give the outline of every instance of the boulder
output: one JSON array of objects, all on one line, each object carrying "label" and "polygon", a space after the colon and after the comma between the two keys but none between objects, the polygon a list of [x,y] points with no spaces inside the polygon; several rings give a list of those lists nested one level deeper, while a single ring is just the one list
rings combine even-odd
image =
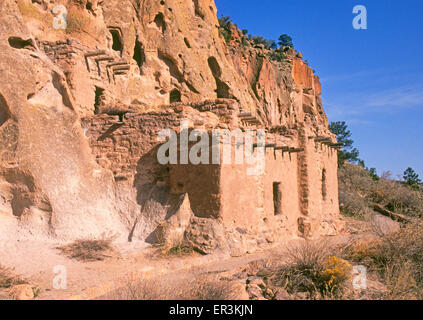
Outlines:
[{"label": "boulder", "polygon": [[217,221],[213,219],[193,217],[189,226],[185,234],[185,239],[194,249],[202,254],[209,254],[218,249],[223,250],[227,249],[227,246],[224,234],[223,226]]},{"label": "boulder", "polygon": [[174,214],[167,220],[163,224],[161,228],[162,232],[161,238],[163,240],[165,247],[170,248],[174,247],[183,243],[184,239],[185,232],[190,223],[191,219],[193,215],[190,205],[189,198],[188,194],[182,195],[180,205],[175,214]]},{"label": "boulder", "polygon": [[231,283],[233,292],[232,295],[231,299],[234,300],[249,300],[250,297],[246,289],[246,285],[235,281]]},{"label": "boulder", "polygon": [[21,284],[11,287],[9,290],[9,295],[11,299],[16,300],[30,300],[34,299],[34,293],[33,288],[31,285],[25,284]]}]

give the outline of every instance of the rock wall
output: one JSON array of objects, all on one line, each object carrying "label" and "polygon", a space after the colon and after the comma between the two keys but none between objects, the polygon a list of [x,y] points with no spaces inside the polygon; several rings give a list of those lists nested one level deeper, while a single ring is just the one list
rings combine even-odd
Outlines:
[{"label": "rock wall", "polygon": [[[73,239],[81,237],[99,237],[105,234],[117,234],[121,240],[157,240],[161,234],[181,234],[161,228],[167,223],[180,229],[185,225],[187,239],[194,243],[203,242],[202,249],[234,246],[228,239],[238,239],[248,247],[277,241],[281,225],[293,235],[309,236],[333,229],[338,211],[336,171],[336,141],[329,131],[320,96],[321,86],[318,78],[295,50],[287,50],[283,62],[271,61],[269,50],[243,41],[241,32],[232,25],[232,42],[226,43],[220,32],[214,0],[119,1],[75,0],[3,0],[0,4],[0,75],[3,80],[0,84],[0,237]],[[266,171],[263,177],[245,178],[245,167],[221,166],[168,167],[157,164],[158,132],[164,128],[178,128],[182,121],[187,121],[190,128],[216,129],[265,129],[274,146],[266,152]],[[54,28],[60,15],[53,8],[63,4],[67,14],[66,29]],[[274,196],[282,201],[279,214],[274,214]],[[280,183],[280,189],[274,194],[273,183]],[[249,188],[259,192],[250,195]],[[193,223],[186,228],[187,219]],[[239,116],[250,113],[249,118]]]}]

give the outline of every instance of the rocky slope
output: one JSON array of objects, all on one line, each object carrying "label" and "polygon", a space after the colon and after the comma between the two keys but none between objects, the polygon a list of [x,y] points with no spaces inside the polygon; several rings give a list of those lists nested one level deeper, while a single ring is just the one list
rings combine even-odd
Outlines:
[{"label": "rocky slope", "polygon": [[[141,207],[138,199],[149,194],[131,181],[122,183],[111,170],[102,165],[92,149],[84,120],[100,113],[119,116],[130,111],[141,113],[161,109],[166,105],[177,102],[183,105],[200,104],[218,99],[224,102],[229,99],[240,106],[241,111],[250,111],[256,114],[262,126],[270,131],[295,130],[305,125],[319,135],[330,135],[320,96],[321,90],[319,79],[294,50],[287,51],[284,62],[274,62],[269,59],[269,50],[243,43],[241,34],[234,26],[232,40],[228,45],[220,33],[216,7],[213,0],[168,0],[164,1],[144,0],[107,1],[89,0],[2,0],[0,6],[0,110],[0,238],[38,238],[74,239],[80,237],[99,237],[106,232],[119,235],[122,240],[130,238],[145,240],[147,231],[134,231]],[[67,29],[55,29],[54,24],[60,16],[54,9],[59,4],[65,6],[67,13]],[[159,223],[161,217],[146,221],[144,225]]]}]

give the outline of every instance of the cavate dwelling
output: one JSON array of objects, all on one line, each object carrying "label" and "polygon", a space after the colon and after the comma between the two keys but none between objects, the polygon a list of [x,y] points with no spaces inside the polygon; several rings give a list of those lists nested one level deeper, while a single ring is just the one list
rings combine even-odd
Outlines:
[{"label": "cavate dwelling", "polygon": [[[119,241],[163,242],[170,246],[186,243],[205,254],[221,249],[237,255],[274,245],[296,237],[310,238],[340,232],[337,175],[337,151],[340,146],[329,130],[322,103],[320,79],[293,48],[283,47],[283,56],[275,60],[273,51],[249,41],[235,25],[229,25],[230,39],[222,32],[213,0],[121,1],[56,1],[4,0],[0,6],[0,15],[5,18],[0,26],[0,97],[0,237],[20,237],[26,239],[59,239],[68,240],[114,234]],[[170,140],[160,139],[166,129],[178,139],[176,161],[161,163],[159,154]],[[227,133],[232,139],[222,139],[201,149],[196,143],[202,138],[211,142],[214,132]],[[67,19],[63,29],[52,13],[57,5],[65,6]],[[200,149],[210,153],[200,161],[184,161],[184,152],[198,160]],[[184,136],[190,136],[192,132],[200,132],[198,140],[192,139],[185,147],[179,143]],[[170,159],[173,148],[162,154]]]}]

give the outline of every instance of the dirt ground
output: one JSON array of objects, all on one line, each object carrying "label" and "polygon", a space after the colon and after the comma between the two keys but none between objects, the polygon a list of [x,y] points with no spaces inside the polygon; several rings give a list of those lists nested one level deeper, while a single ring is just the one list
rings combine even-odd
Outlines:
[{"label": "dirt ground", "polygon": [[[273,255],[282,248],[277,248],[267,251],[255,253],[247,256],[234,258],[221,254],[202,256],[195,253],[185,256],[162,256],[157,248],[148,247],[143,244],[126,244],[117,245],[121,257],[110,258],[103,261],[89,262],[80,262],[63,256],[57,248],[58,244],[54,243],[15,242],[1,248],[0,257],[2,265],[12,269],[13,273],[27,279],[30,284],[38,287],[42,290],[36,299],[67,299],[80,294],[88,289],[100,286],[111,281],[121,282],[123,284],[134,275],[146,274],[150,277],[157,275],[179,272],[191,273],[194,268],[196,273],[204,271],[232,269],[255,260],[264,258]],[[67,290],[54,290],[53,281],[57,274],[53,272],[55,266],[65,266],[67,274]],[[0,298],[6,298],[8,293],[4,290],[0,294]]]},{"label": "dirt ground", "polygon": [[[27,279],[30,284],[41,289],[36,299],[44,299],[97,298],[90,288],[97,288],[113,281],[113,285],[109,289],[117,289],[116,284],[124,283],[135,275],[141,275],[151,277],[176,274],[182,274],[222,272],[235,269],[256,260],[265,259],[282,255],[287,246],[303,240],[296,239],[269,250],[263,251],[240,257],[231,257],[227,255],[217,253],[212,255],[204,256],[195,253],[185,256],[164,256],[160,254],[160,250],[143,243],[136,243],[114,244],[119,252],[119,256],[102,261],[90,262],[82,262],[65,257],[57,248],[60,244],[52,242],[17,241],[0,244],[0,261],[2,266],[13,269],[13,273]],[[335,237],[331,237],[327,240],[334,243],[345,242],[354,237],[359,237],[367,235],[375,220],[380,225],[386,225],[393,227],[390,221],[377,216],[372,223],[346,218],[347,226],[345,233]],[[67,289],[54,289],[54,279],[57,275],[54,271],[55,266],[64,266],[67,274]],[[7,299],[7,290],[3,289],[0,293],[0,299]]]}]

